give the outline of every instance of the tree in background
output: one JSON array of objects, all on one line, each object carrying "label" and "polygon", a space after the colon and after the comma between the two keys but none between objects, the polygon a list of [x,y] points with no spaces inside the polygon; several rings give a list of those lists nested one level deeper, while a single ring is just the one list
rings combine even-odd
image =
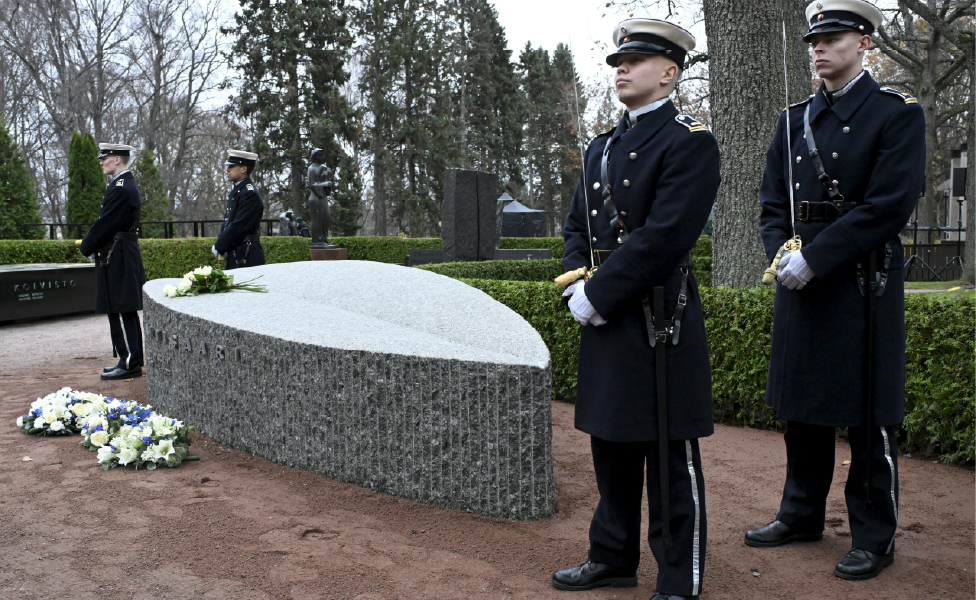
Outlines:
[{"label": "tree in background", "polygon": [[334,190],[331,207],[331,213],[332,219],[330,236],[354,236],[358,233],[360,220],[362,213],[362,203],[363,189],[362,180],[355,165],[341,165],[337,172],[338,181],[334,185]]},{"label": "tree in background", "polygon": [[0,239],[40,239],[45,231],[41,228],[35,228],[25,231],[23,227],[24,223],[41,223],[38,203],[33,191],[33,184],[17,146],[12,140],[6,124],[0,120]]},{"label": "tree in background", "polygon": [[[98,152],[96,144],[91,134],[83,134],[76,132],[72,137],[69,153],[68,178],[68,194],[65,210],[67,223],[92,223],[98,218],[105,185],[105,180],[98,161]],[[87,230],[81,227],[73,227],[70,231],[65,233],[66,237],[77,238],[83,237]]]},{"label": "tree in background", "polygon": [[166,187],[159,170],[154,152],[147,147],[137,152],[134,162],[130,166],[141,196],[141,238],[161,238],[165,236],[165,225],[159,224],[144,224],[149,221],[172,221],[173,217],[169,210],[169,199]]},{"label": "tree in background", "polygon": [[358,135],[353,112],[339,90],[348,77],[345,67],[352,38],[347,27],[347,10],[343,0],[284,0],[272,3],[265,0],[243,0],[233,28],[224,31],[237,37],[226,56],[230,64],[237,68],[240,76],[238,93],[232,100],[229,112],[251,120],[254,136],[253,149],[261,157],[255,176],[270,211],[277,205],[305,211],[309,193],[305,181],[308,154],[314,146],[324,149],[328,166],[334,168],[344,161],[342,142]]},{"label": "tree in background", "polygon": [[777,0],[773,2],[742,2],[738,0],[703,0],[703,6],[708,46],[709,100],[712,128],[718,142],[722,158],[722,183],[715,203],[713,227],[713,284],[717,286],[756,287],[768,265],[760,235],[758,195],[767,151],[781,113],[787,103],[784,87],[782,23],[786,26],[786,59],[789,76],[789,103],[796,102],[810,94],[811,79],[809,53],[802,37],[808,29],[803,0]]}]

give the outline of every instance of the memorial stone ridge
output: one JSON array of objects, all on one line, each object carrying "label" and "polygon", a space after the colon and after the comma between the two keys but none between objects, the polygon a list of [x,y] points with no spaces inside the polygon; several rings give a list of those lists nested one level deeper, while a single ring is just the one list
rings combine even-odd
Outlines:
[{"label": "memorial stone ridge", "polygon": [[497,243],[496,214],[497,204],[496,200],[498,177],[494,174],[458,169],[447,169],[445,177],[445,189],[441,220],[442,246],[445,262],[492,260]]},{"label": "memorial stone ridge", "polygon": [[364,261],[310,261],[243,268],[234,272],[242,280],[262,275],[269,293],[235,292],[184,298],[165,298],[162,286],[177,280],[153,280],[144,285],[147,369],[147,401],[162,411],[191,424],[220,443],[290,466],[419,502],[496,517],[526,520],[553,516],[556,510],[551,447],[551,361],[541,337],[522,317],[480,291],[455,280],[426,271]]}]

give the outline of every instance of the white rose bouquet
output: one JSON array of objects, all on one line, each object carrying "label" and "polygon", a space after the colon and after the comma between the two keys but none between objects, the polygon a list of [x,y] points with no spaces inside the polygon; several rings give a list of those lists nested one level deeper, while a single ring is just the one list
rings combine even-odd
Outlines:
[{"label": "white rose bouquet", "polygon": [[26,433],[44,436],[61,435],[72,435],[80,432],[85,425],[89,415],[100,411],[104,405],[105,398],[100,395],[74,391],[66,387],[33,402],[30,410],[27,414],[17,418],[16,425]]},{"label": "white rose bouquet", "polygon": [[185,274],[179,284],[175,286],[168,284],[163,287],[164,294],[169,297],[186,296],[195,296],[201,293],[221,293],[233,290],[241,290],[257,292],[267,292],[267,287],[263,285],[252,283],[260,277],[234,284],[234,276],[225,274],[222,270],[207,266],[203,266]]}]

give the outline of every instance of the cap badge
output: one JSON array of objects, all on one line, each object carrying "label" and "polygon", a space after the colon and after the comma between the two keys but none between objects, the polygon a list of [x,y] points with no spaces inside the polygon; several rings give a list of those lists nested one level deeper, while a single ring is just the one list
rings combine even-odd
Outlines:
[{"label": "cap badge", "polygon": [[630,41],[630,37],[629,36],[625,38],[624,38],[623,42],[626,43]]},{"label": "cap badge", "polygon": [[818,21],[822,21],[824,17],[824,16],[822,13],[818,15],[817,19]]}]

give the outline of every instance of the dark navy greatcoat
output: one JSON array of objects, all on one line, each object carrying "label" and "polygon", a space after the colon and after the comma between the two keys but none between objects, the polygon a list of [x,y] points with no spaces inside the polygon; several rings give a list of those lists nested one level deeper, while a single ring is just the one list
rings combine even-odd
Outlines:
[{"label": "dark navy greatcoat", "polygon": [[[142,309],[142,287],[145,282],[145,274],[138,240],[113,240],[116,233],[137,233],[141,217],[141,203],[140,194],[131,171],[124,171],[109,183],[104,193],[99,216],[83,239],[79,249],[84,256],[98,255],[96,262],[96,312],[103,314],[135,312]],[[109,261],[107,267],[102,263]]]},{"label": "dark navy greatcoat", "polygon": [[226,210],[220,233],[215,244],[218,253],[225,256],[227,269],[245,266],[243,262],[246,255],[246,266],[265,265],[265,252],[260,242],[251,242],[249,251],[245,237],[260,234],[260,226],[264,209],[263,200],[250,177],[246,177],[234,185],[229,194]]},{"label": "dark navy greatcoat", "polygon": [[788,187],[789,168],[792,164],[795,201],[825,201],[830,199],[816,175],[803,136],[803,114],[808,103],[815,141],[827,172],[847,201],[855,201],[859,205],[836,221],[795,222],[802,241],[802,254],[815,275],[803,289],[791,291],[777,282],[771,355],[765,398],[780,419],[827,426],[866,426],[864,389],[866,305],[856,282],[856,262],[867,265],[868,252],[877,248],[882,261],[886,242],[893,254],[884,295],[876,299],[875,376],[875,425],[894,425],[904,420],[905,352],[903,249],[898,236],[914,209],[923,184],[925,158],[924,113],[913,97],[881,88],[867,73],[830,106],[822,84],[817,93],[789,109],[792,150],[786,154],[786,111],[782,115],[769,151],[760,193],[762,238],[769,260],[792,234]]},{"label": "dark navy greatcoat", "polygon": [[[689,117],[681,116],[670,100],[629,127],[626,115],[614,131],[595,138],[585,153],[585,181],[591,215],[585,206],[583,181],[575,194],[564,229],[565,247],[563,262],[568,270],[590,265],[587,220],[591,228],[594,248],[614,251],[585,285],[585,293],[596,311],[608,321],[604,326],[587,325],[581,328],[575,427],[601,439],[618,442],[658,440],[654,349],[649,344],[642,301],[654,286],[664,286],[666,319],[673,316],[682,277],[679,267],[704,229],[719,185],[719,151],[713,134]],[[692,273],[688,282],[688,301],[681,324],[679,344],[666,346],[668,421],[669,439],[693,439],[713,434],[711,382],[708,347],[698,286]],[[623,245],[618,244],[600,194],[592,185],[600,181],[602,154],[609,135],[614,140],[609,159],[609,181],[630,236]]]}]

